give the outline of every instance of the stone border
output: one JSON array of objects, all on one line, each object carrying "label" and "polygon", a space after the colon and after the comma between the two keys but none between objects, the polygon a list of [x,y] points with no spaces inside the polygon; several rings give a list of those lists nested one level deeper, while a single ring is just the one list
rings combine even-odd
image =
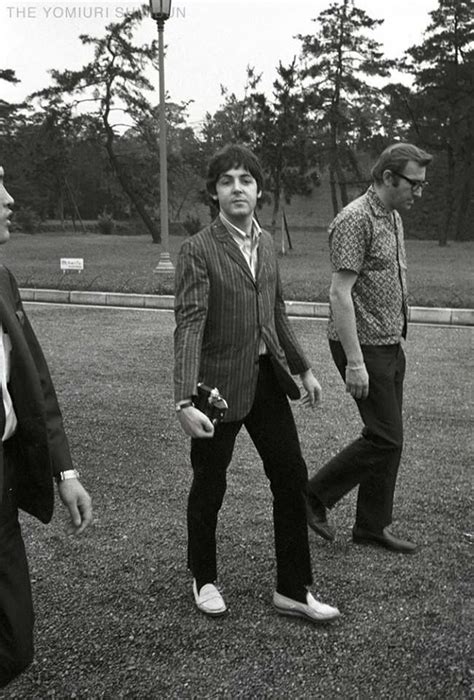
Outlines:
[{"label": "stone border", "polygon": [[[134,294],[105,292],[79,291],[21,288],[20,293],[23,301],[85,305],[158,309],[173,309],[175,296],[167,295]],[[424,323],[443,325],[474,326],[474,309],[421,307],[413,306],[409,308],[409,322]],[[327,318],[329,307],[327,303],[294,301],[286,301],[286,308],[289,315],[298,317]]]}]

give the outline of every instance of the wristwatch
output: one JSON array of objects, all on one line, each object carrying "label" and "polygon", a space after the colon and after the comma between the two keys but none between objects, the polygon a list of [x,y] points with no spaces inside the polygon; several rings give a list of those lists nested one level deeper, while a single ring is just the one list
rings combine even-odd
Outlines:
[{"label": "wristwatch", "polygon": [[193,406],[194,406],[193,401],[190,399],[186,399],[176,403],[175,408],[176,413],[178,413],[183,409]]},{"label": "wristwatch", "polygon": [[58,484],[63,481],[70,479],[78,479],[79,477],[79,472],[75,469],[69,469],[71,470],[66,470],[58,473],[55,476],[56,481]]}]

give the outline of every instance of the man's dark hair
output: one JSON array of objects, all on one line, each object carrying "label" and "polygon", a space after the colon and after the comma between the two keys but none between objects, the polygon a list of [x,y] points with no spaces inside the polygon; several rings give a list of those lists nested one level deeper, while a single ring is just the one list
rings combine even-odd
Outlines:
[{"label": "man's dark hair", "polygon": [[431,161],[433,156],[413,144],[400,142],[390,145],[383,151],[374,165],[371,172],[374,181],[380,184],[383,180],[383,174],[385,170],[397,172],[402,172],[409,161],[413,161],[425,168]]},{"label": "man's dark hair", "polygon": [[231,169],[241,167],[248,171],[256,181],[259,192],[263,191],[263,172],[259,161],[255,155],[246,147],[236,144],[232,144],[226,146],[215,155],[210,161],[208,167],[206,183],[207,190],[211,196],[216,196],[216,185],[218,180],[221,175]]}]

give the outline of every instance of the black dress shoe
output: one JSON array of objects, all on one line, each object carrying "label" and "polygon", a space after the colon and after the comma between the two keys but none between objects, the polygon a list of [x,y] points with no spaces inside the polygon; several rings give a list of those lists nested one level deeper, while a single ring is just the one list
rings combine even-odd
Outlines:
[{"label": "black dress shoe", "polygon": [[326,509],[316,496],[304,494],[307,522],[310,528],[320,536],[329,541],[333,541],[335,538],[335,532],[333,527],[327,522]]},{"label": "black dress shoe", "polygon": [[409,554],[417,552],[418,546],[412,542],[395,537],[390,531],[388,527],[384,528],[382,533],[375,533],[354,525],[352,536],[354,543],[377,546],[382,547],[394,552]]}]

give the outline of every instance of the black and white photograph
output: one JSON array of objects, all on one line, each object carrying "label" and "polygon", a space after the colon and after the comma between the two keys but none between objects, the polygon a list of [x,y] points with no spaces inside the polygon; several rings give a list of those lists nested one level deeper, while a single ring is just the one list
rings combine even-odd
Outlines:
[{"label": "black and white photograph", "polygon": [[467,700],[472,690],[472,546],[474,254],[474,0],[6,0],[0,7],[0,430],[0,700]]}]

